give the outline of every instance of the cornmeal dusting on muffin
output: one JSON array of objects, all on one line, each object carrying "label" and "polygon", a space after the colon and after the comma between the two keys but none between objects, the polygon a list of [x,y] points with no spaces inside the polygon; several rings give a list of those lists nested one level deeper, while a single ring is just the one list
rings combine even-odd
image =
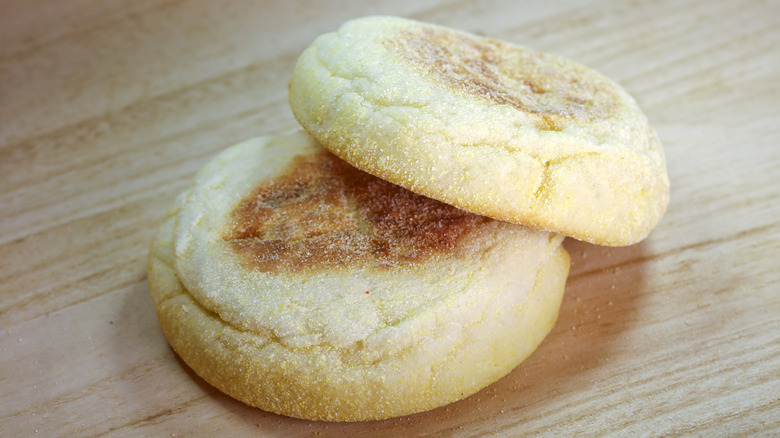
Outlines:
[{"label": "cornmeal dusting on muffin", "polygon": [[[177,199],[151,248],[148,267],[150,290],[163,332],[174,350],[200,377],[234,398],[269,411],[311,420],[348,421],[380,419],[423,411],[464,398],[505,375],[536,348],[555,323],[569,268],[569,256],[561,245],[563,237],[473,215],[418,195],[359,171],[331,155],[306,134],[252,139],[223,151],[202,169],[189,189]],[[269,239],[285,250],[258,265],[253,261],[262,247],[237,252],[234,245]],[[335,236],[362,243],[344,252],[331,252],[330,257],[346,259],[327,262],[314,242],[324,238],[326,248],[338,240]]]}]

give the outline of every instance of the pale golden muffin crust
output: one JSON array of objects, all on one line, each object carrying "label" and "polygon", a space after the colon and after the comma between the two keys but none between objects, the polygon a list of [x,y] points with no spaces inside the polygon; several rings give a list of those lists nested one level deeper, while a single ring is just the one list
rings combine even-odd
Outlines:
[{"label": "pale golden muffin crust", "polygon": [[595,243],[607,245],[627,245],[643,240],[662,217],[668,203],[669,189],[663,152],[657,137],[633,98],[621,87],[599,73],[564,58],[493,39],[484,38],[438,26],[392,17],[369,17],[347,22],[338,32],[322,35],[300,56],[290,86],[290,104],[297,119],[307,131],[338,156],[361,169],[416,192],[479,214],[558,232]]},{"label": "pale golden muffin crust", "polygon": [[474,215],[418,195],[357,170],[330,154],[304,133],[286,137],[254,139],[225,150],[199,173],[190,189],[178,198],[152,245],[149,258],[150,289],[161,326],[172,347],[195,372],[222,391],[246,403],[276,413],[313,420],[354,421],[385,418],[427,410],[466,397],[505,375],[536,348],[555,322],[569,268],[569,256],[561,246],[561,236]]}]

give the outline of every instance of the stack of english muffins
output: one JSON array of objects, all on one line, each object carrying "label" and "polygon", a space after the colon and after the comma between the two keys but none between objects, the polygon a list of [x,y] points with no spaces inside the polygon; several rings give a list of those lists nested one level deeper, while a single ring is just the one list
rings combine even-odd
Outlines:
[{"label": "stack of english muffins", "polygon": [[148,265],[150,288],[161,326],[172,347],[195,372],[222,391],[252,406],[299,418],[330,421],[356,421],[387,418],[435,408],[470,395],[507,374],[539,345],[555,323],[569,270],[569,256],[561,245],[565,235],[601,245],[629,245],[644,239],[661,218],[668,202],[668,179],[661,145],[635,101],[620,86],[590,69],[560,57],[434,25],[393,17],[369,17],[347,22],[338,31],[321,36],[301,55],[290,82],[290,107],[305,131],[288,136],[256,138],[226,149],[202,169],[189,189],[178,197],[152,245]]}]

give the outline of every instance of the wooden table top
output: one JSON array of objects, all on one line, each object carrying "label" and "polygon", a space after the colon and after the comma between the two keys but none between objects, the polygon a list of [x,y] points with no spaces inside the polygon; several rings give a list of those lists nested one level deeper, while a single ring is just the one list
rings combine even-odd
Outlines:
[{"label": "wooden table top", "polygon": [[[0,436],[387,436],[780,436],[780,41],[780,3],[759,1],[576,1],[544,2],[487,1],[303,2],[120,0],[110,2],[5,0],[0,9]],[[663,220],[647,240],[629,248],[604,248],[567,239],[573,265],[558,323],[538,350],[507,377],[465,400],[429,412],[383,421],[347,424],[310,422],[279,416],[243,405],[212,388],[186,367],[169,348],[159,328],[146,284],[145,259],[150,242],[168,207],[198,169],[218,151],[248,137],[286,133],[298,128],[287,103],[287,86],[296,57],[319,34],[334,30],[347,19],[374,14],[400,15],[488,35],[570,57],[613,77],[635,96],[657,130],[665,148],[672,187],[671,203]]]}]

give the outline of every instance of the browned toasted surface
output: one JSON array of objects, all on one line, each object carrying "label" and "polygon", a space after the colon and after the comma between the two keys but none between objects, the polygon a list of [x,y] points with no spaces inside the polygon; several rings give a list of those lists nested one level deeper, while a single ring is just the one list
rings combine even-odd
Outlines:
[{"label": "browned toasted surface", "polygon": [[557,62],[553,56],[529,49],[519,50],[495,39],[475,38],[467,34],[446,29],[421,26],[417,28],[405,29],[384,40],[384,45],[390,49],[399,52],[404,60],[423,71],[428,72],[436,77],[435,83],[446,85],[455,91],[485,99],[493,103],[509,105],[520,111],[535,115],[537,129],[549,131],[562,130],[561,119],[593,120],[611,115],[619,99],[610,88],[594,81],[586,81],[573,70],[551,68]]},{"label": "browned toasted surface", "polygon": [[394,265],[399,262],[422,262],[437,253],[453,251],[460,240],[481,224],[492,220],[485,217],[469,213],[438,201],[422,196],[358,170],[327,152],[296,157],[279,176],[263,182],[233,210],[231,224],[224,237],[253,269],[267,271],[314,269],[368,263],[378,267]]}]

